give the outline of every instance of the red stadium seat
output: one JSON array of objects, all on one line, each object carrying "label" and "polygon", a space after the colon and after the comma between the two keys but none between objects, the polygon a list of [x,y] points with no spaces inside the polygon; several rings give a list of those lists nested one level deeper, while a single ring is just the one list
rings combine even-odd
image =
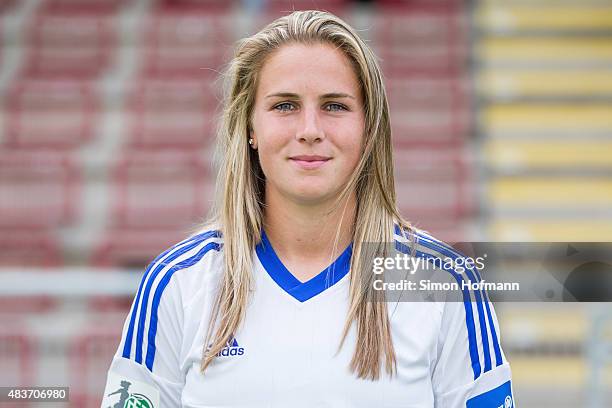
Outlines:
[{"label": "red stadium seat", "polygon": [[468,34],[466,17],[452,8],[442,7],[427,7],[423,6],[399,10],[394,10],[379,14],[374,17],[373,34],[373,44],[382,62],[382,68],[386,75],[395,76],[403,75],[440,73],[445,74],[460,73],[466,70],[468,50]]},{"label": "red stadium seat", "polygon": [[70,148],[90,139],[94,130],[98,104],[92,87],[84,83],[63,81],[23,81],[16,84],[9,92],[7,96],[7,106],[5,126],[6,132],[6,144],[11,147],[33,147]]},{"label": "red stadium seat", "polygon": [[265,8],[267,12],[276,13],[284,15],[296,10],[308,10],[312,9],[328,11],[338,15],[345,13],[350,5],[350,1],[346,0],[289,0],[291,1],[283,0],[269,0],[265,2]]},{"label": "red stadium seat", "polygon": [[50,79],[93,79],[99,77],[109,67],[115,42],[115,37],[111,19],[108,15],[101,13],[85,13],[61,9],[57,11],[41,12],[33,19],[28,33],[29,45],[23,72],[23,76]]},{"label": "red stadium seat", "polygon": [[[0,229],[0,268],[38,268],[59,267],[62,263],[61,245],[50,233],[44,230],[18,229]],[[5,313],[41,313],[51,311],[56,306],[56,299],[50,296],[42,295],[31,296],[7,297],[0,296],[0,312]]]},{"label": "red stadium seat", "polygon": [[469,90],[469,84],[467,80],[450,77],[436,77],[413,76],[409,77],[391,77],[386,82],[389,102],[394,144],[399,147],[458,145],[462,144],[468,137],[471,130],[471,100]]},{"label": "red stadium seat", "polygon": [[95,326],[88,327],[71,341],[69,348],[70,382],[70,401],[72,406],[87,408],[92,407],[100,407],[105,387],[107,372],[120,340],[122,323],[118,321],[112,324],[108,323],[99,323]]},{"label": "red stadium seat", "polygon": [[146,44],[143,61],[145,75],[150,77],[177,78],[215,78],[221,65],[232,42],[232,25],[228,15],[222,14],[212,14],[205,11],[186,9],[173,9],[162,12],[158,11],[151,19],[146,34]]},{"label": "red stadium seat", "polygon": [[2,13],[7,11],[14,7],[17,2],[16,0],[4,0],[0,2],[0,13]]},{"label": "red stadium seat", "polygon": [[0,150],[0,228],[17,227],[22,228],[49,227],[70,222],[74,217],[80,187],[79,183],[80,179],[78,171],[68,156],[60,155],[52,155],[47,152],[24,152],[5,150]]},{"label": "red stadium seat", "polygon": [[177,151],[173,152],[130,152],[118,162],[113,172],[114,194],[114,211],[113,226],[120,228],[188,228],[204,216],[212,199],[212,183],[210,179],[208,167],[200,157],[190,153]]},{"label": "red stadium seat", "polygon": [[129,104],[132,119],[130,135],[130,141],[132,145],[140,147],[163,148],[171,147],[180,148],[196,148],[201,147],[211,141],[214,132],[213,125],[217,108],[217,98],[211,82],[178,80],[169,81],[150,79],[141,82],[134,91]]},{"label": "red stadium seat", "polygon": [[170,10],[175,10],[179,9],[186,10],[202,10],[209,13],[221,11],[226,11],[234,4],[238,3],[238,1],[200,0],[158,0],[158,4],[161,9]]},{"label": "red stadium seat", "polygon": [[457,6],[464,7],[467,0],[377,0],[377,5],[384,8],[389,9],[396,9],[409,8],[417,6]]},{"label": "red stadium seat", "polygon": [[43,6],[45,10],[50,11],[93,13],[110,13],[115,11],[120,7],[125,6],[134,0],[56,0],[46,0]]},{"label": "red stadium seat", "polygon": [[[0,371],[0,384],[14,386],[36,386],[34,374],[35,374],[35,365],[37,361],[35,344],[26,328],[18,321],[2,318],[0,321],[0,360],[2,363],[2,368]],[[12,405],[3,403],[2,406],[23,407],[23,403]]]},{"label": "red stadium seat", "polygon": [[470,172],[471,164],[462,150],[455,149],[415,150],[417,149],[401,150],[395,149],[395,167],[397,200],[402,214],[409,220],[423,226],[458,221],[468,216],[473,212],[475,204],[475,194],[472,176]]},{"label": "red stadium seat", "polygon": [[61,248],[59,243],[51,234],[46,231],[41,231],[26,229],[0,229],[0,266],[5,267],[17,266],[18,267],[59,267],[62,263]]}]

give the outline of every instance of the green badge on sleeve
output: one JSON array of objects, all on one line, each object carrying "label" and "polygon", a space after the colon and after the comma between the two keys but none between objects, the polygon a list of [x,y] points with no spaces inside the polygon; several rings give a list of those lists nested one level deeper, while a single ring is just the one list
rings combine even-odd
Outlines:
[{"label": "green badge on sleeve", "polygon": [[148,384],[135,380],[110,372],[108,376],[106,387],[102,404],[102,408],[159,408],[159,391],[154,387]]}]

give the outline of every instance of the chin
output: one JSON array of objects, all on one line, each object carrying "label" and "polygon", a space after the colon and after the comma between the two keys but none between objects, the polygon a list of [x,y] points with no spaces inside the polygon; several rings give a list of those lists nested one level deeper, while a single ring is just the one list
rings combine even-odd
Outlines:
[{"label": "chin", "polygon": [[311,186],[305,188],[293,191],[292,194],[296,199],[297,201],[305,203],[314,203],[322,201],[327,199],[332,196],[332,190],[328,188],[314,188]]}]

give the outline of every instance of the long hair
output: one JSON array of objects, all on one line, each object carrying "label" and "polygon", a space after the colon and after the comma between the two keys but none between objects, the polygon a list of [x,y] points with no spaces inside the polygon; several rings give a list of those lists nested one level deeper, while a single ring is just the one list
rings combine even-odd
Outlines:
[{"label": "long hair", "polygon": [[356,324],[357,344],[349,368],[360,378],[375,380],[380,377],[382,364],[389,376],[396,372],[396,360],[391,335],[387,306],[382,293],[373,289],[372,256],[385,253],[385,242],[393,242],[394,222],[404,229],[411,228],[397,211],[393,172],[391,134],[388,104],[381,71],[374,53],[348,24],[334,15],[324,11],[297,11],[277,19],[257,33],[238,42],[226,73],[224,104],[217,135],[218,159],[217,198],[212,210],[208,226],[214,225],[221,230],[224,241],[224,272],[207,332],[201,368],[204,372],[242,323],[247,307],[252,280],[253,249],[258,243],[262,233],[265,178],[258,160],[257,152],[249,148],[248,140],[259,74],[267,58],[284,44],[330,44],[344,53],[348,58],[357,77],[363,97],[365,122],[363,152],[354,172],[338,198],[338,204],[352,194],[356,195],[356,214],[353,231],[353,250],[350,268],[350,302],[339,350],[343,345],[349,330]]}]

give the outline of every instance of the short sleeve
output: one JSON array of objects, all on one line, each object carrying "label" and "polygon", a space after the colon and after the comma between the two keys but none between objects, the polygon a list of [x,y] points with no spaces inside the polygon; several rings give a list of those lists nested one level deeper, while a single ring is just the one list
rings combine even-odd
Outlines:
[{"label": "short sleeve", "polygon": [[485,292],[481,291],[477,302],[471,298],[467,301],[454,301],[445,303],[442,318],[438,342],[438,354],[432,376],[436,408],[487,408],[494,407],[515,408],[511,379],[511,371],[500,345],[499,327],[494,309]]},{"label": "short sleeve", "polygon": [[180,356],[182,344],[183,311],[179,286],[171,279],[173,268],[161,262],[154,261],[146,271],[124,325],[120,344],[109,369],[102,407],[114,406],[120,402],[122,407],[130,398],[134,405],[124,406],[148,406],[137,404],[139,398],[149,400],[150,406],[172,407],[179,406],[184,381],[180,366]]}]

